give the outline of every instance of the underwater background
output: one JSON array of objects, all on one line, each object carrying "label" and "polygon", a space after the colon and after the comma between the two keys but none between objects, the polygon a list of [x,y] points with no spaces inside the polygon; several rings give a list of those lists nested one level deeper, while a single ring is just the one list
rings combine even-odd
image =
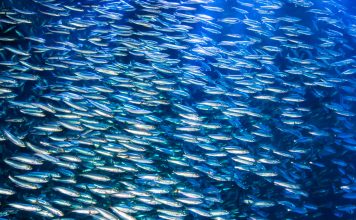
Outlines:
[{"label": "underwater background", "polygon": [[355,138],[356,64],[355,60],[356,4],[353,0],[167,0],[0,0],[0,219],[267,219],[356,219]]}]

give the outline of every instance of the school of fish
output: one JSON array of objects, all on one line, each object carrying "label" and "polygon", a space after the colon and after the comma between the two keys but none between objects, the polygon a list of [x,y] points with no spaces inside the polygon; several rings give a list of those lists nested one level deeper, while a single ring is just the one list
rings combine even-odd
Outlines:
[{"label": "school of fish", "polygon": [[0,4],[0,171],[0,219],[97,219],[101,220],[168,219],[354,219],[356,211],[356,139],[355,135],[356,67],[356,6],[345,0],[81,0],[2,0]]}]

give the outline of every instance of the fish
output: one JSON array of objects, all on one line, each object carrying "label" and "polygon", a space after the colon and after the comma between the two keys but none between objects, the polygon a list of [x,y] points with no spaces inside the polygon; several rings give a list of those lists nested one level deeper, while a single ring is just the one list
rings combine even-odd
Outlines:
[{"label": "fish", "polygon": [[356,59],[355,52],[356,22],[355,7],[351,0],[326,0],[318,2],[309,0],[238,0],[234,1],[196,0],[175,1],[121,0],[84,0],[80,1],[38,0],[19,1],[3,0],[0,5],[0,149],[1,155],[0,216],[8,219],[221,219],[353,219],[356,210],[355,159],[356,144],[355,129]]}]

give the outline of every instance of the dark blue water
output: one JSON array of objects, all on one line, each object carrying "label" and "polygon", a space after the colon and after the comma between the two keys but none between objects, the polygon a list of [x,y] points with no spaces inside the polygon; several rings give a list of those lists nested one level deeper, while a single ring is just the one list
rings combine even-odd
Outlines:
[{"label": "dark blue water", "polygon": [[[355,5],[352,1],[200,1],[90,1],[16,1],[6,0],[0,3],[0,128],[2,132],[0,138],[2,187],[11,190],[13,195],[0,194],[0,214],[5,219],[48,219],[66,217],[76,219],[105,219],[102,209],[122,218],[114,209],[125,207],[121,211],[139,219],[355,219],[356,200],[355,165],[355,131],[355,44],[356,28]],[[104,188],[126,193],[130,198],[116,198],[111,194],[93,193],[94,189]],[[44,184],[19,179],[33,175],[33,171],[48,175]],[[39,184],[39,189],[28,189],[13,181],[10,177],[28,184]],[[73,189],[80,194],[72,196],[59,192],[58,187]],[[109,179],[102,181],[83,177],[87,173],[104,176]],[[13,206],[19,202],[37,210],[28,211]],[[78,76],[78,72],[93,74],[100,78],[92,79]],[[92,214],[75,214],[77,210],[92,209]],[[120,169],[117,173],[103,170],[106,166]],[[39,159],[41,164],[34,165],[24,159]],[[23,74],[36,75],[36,80],[24,79]],[[62,124],[64,123],[80,126],[79,131]],[[97,124],[108,126],[105,130],[92,128]],[[44,153],[29,147],[28,143],[38,146]],[[124,150],[120,153],[107,148],[113,146]],[[27,37],[43,38],[45,43],[32,40]],[[163,194],[153,192],[152,188],[166,190]],[[56,128],[60,131],[45,131],[43,127]],[[120,29],[120,25],[130,26],[129,31]],[[183,194],[184,190],[195,193],[194,196]],[[69,160],[70,155],[80,160],[74,162]],[[236,19],[232,25],[225,18]],[[36,198],[48,203],[34,201],[28,198]],[[185,171],[194,177],[177,173]],[[59,200],[67,202],[68,206],[59,204]],[[60,214],[54,212],[47,207],[54,207]],[[22,55],[13,48],[29,54]],[[66,168],[65,162],[75,166]],[[141,210],[136,206],[144,206],[147,210]],[[11,66],[1,61],[12,61]],[[41,103],[51,110],[39,107]],[[121,136],[117,140],[109,135]],[[16,140],[27,145],[16,144]],[[164,179],[173,183],[162,183]],[[151,202],[144,202],[147,197]]]}]

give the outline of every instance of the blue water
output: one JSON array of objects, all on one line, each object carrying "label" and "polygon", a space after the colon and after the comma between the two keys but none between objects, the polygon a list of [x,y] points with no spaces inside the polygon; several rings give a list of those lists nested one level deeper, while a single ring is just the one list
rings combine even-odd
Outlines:
[{"label": "blue water", "polygon": [[[3,219],[124,219],[130,217],[138,219],[355,219],[356,200],[355,165],[356,140],[355,135],[356,65],[355,61],[356,11],[354,1],[299,1],[295,0],[271,1],[266,0],[242,1],[188,1],[44,0],[28,1],[3,0],[0,4],[0,149],[1,154],[0,215]],[[111,190],[110,193],[97,193],[101,189]],[[91,210],[89,214],[77,213]],[[61,189],[71,190],[72,194]]]}]

